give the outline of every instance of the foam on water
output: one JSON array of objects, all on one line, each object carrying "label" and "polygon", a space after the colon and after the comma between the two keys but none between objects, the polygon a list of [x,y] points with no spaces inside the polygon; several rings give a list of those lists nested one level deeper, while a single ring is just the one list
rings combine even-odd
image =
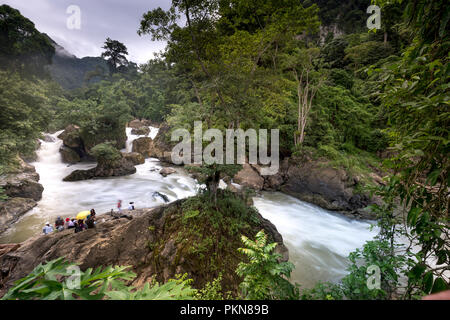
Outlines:
[{"label": "foam on water", "polygon": [[[42,199],[35,208],[26,214],[4,234],[0,238],[0,243],[20,242],[41,233],[45,221],[53,222],[57,216],[73,217],[80,211],[94,208],[99,213],[109,212],[112,208],[116,209],[117,200],[123,200],[123,208],[127,207],[129,202],[133,201],[136,208],[153,207],[165,203],[161,197],[153,197],[153,193],[157,191],[167,196],[171,201],[195,195],[201,186],[181,168],[176,168],[176,173],[164,177],[158,173],[162,166],[158,159],[147,158],[144,164],[136,166],[136,173],[128,176],[72,182],[65,182],[61,180],[76,169],[89,169],[95,167],[96,163],[80,163],[72,166],[62,163],[59,149],[63,142],[57,138],[61,131],[50,135],[55,138],[54,142],[41,141],[41,146],[38,152],[38,160],[33,164],[40,176],[40,182],[44,187]],[[364,221],[353,221],[281,193],[267,193],[254,198],[255,205],[264,217],[270,220],[282,235],[285,243],[289,250],[290,260],[296,267],[292,275],[291,281],[300,283],[305,287],[313,286],[316,281],[336,281],[346,274],[347,258],[348,254],[376,235],[377,230],[369,231],[370,222]],[[125,151],[131,151],[132,141],[142,136],[131,135],[131,128],[127,128],[127,139]],[[154,138],[158,132],[157,128],[150,127],[150,137]],[[224,188],[225,184],[221,181],[220,187]],[[233,182],[234,187],[241,187]]]},{"label": "foam on water", "polygon": [[266,192],[262,196],[253,198],[255,206],[264,218],[268,219],[276,226],[289,250],[290,260],[296,267],[292,275],[292,280],[299,282],[305,287],[311,287],[318,281],[337,281],[345,275],[348,264],[348,254],[363,245],[366,241],[371,239],[379,232],[375,227],[372,231],[368,230],[372,222],[351,220],[292,197],[278,192],[272,193]]}]

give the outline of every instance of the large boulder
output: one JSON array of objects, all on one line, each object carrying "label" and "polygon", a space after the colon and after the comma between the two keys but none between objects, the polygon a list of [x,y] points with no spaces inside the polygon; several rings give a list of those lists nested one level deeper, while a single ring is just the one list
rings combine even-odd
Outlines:
[{"label": "large boulder", "polygon": [[140,119],[136,119],[131,121],[130,121],[127,126],[134,129],[138,129],[146,125],[139,120]]},{"label": "large boulder", "polygon": [[154,148],[153,141],[150,137],[141,137],[132,141],[132,152],[134,152],[138,153],[142,155],[146,158],[150,157],[151,156],[149,155],[154,153],[153,148]]},{"label": "large boulder", "polygon": [[80,135],[80,127],[79,127],[75,125],[68,125],[62,133],[58,135],[58,138],[62,140],[63,140],[64,147],[65,146],[69,148],[76,149],[84,149],[83,144]]},{"label": "large boulder", "polygon": [[136,172],[133,162],[126,158],[122,156],[122,159],[112,162],[98,163],[96,167],[88,170],[76,170],[64,178],[63,181],[76,181],[117,176],[123,176],[133,174]]},{"label": "large boulder", "polygon": [[30,198],[26,198],[14,197],[16,198],[11,198],[6,201],[0,202],[0,234],[5,231],[23,215],[37,205],[37,202]]},{"label": "large boulder", "polygon": [[262,178],[260,174],[251,165],[247,163],[243,164],[242,169],[234,176],[233,181],[243,186],[259,191],[263,189],[264,183],[264,178]]},{"label": "large boulder", "polygon": [[130,153],[122,153],[123,157],[131,162],[135,165],[145,164],[145,159],[143,155],[137,152],[132,152]]},{"label": "large boulder", "polygon": [[171,174],[176,173],[176,170],[173,168],[167,167],[165,167],[161,169],[159,173],[164,177],[165,177]]},{"label": "large boulder", "polygon": [[3,188],[6,195],[11,198],[15,197],[26,198],[30,198],[36,201],[40,200],[42,196],[43,189],[42,185],[38,183],[40,177],[33,166],[25,162],[20,158],[18,158],[19,167],[14,171],[10,173],[0,176],[0,188]]},{"label": "large boulder", "polygon": [[62,160],[64,163],[68,163],[73,164],[81,161],[81,159],[78,153],[72,149],[68,147],[64,146],[62,146],[59,151],[61,154]]},{"label": "large boulder", "polygon": [[[138,288],[153,280],[165,282],[179,274],[187,273],[197,287],[202,287],[208,282],[217,277],[217,273],[206,269],[211,257],[215,255],[217,260],[223,262],[221,266],[224,275],[222,284],[224,291],[230,290],[236,293],[241,279],[234,271],[242,258],[237,252],[237,248],[243,246],[240,237],[241,232],[250,237],[263,228],[271,240],[280,244],[275,248],[282,256],[283,262],[288,260],[288,250],[283,244],[283,240],[275,226],[258,214],[252,230],[240,230],[233,239],[225,239],[227,248],[213,245],[208,252],[198,253],[196,233],[187,233],[188,238],[180,238],[179,234],[184,227],[183,220],[183,199],[170,204],[150,209],[134,210],[132,220],[122,218],[114,220],[106,214],[99,216],[107,221],[97,223],[96,228],[77,233],[70,230],[35,237],[28,240],[14,250],[0,256],[0,298],[17,280],[26,276],[39,264],[61,257],[73,262],[78,262],[81,269],[104,267],[111,265],[129,265],[138,277],[130,284]],[[202,220],[195,223],[201,226]]]},{"label": "large boulder", "polygon": [[131,134],[138,135],[148,135],[150,132],[150,128],[148,126],[144,126],[136,129],[134,127],[131,131]]},{"label": "large boulder", "polygon": [[354,212],[365,207],[370,203],[370,199],[366,195],[354,193],[356,185],[355,181],[343,169],[336,169],[330,166],[325,162],[310,162],[293,162],[289,167],[287,174],[287,181],[281,188],[282,191],[304,201],[312,203],[329,210],[339,211],[343,213]]}]

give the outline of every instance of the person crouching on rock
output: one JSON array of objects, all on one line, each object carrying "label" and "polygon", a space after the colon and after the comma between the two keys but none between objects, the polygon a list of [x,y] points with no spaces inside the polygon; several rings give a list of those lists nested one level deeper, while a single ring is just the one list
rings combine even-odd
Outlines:
[{"label": "person crouching on rock", "polygon": [[82,219],[78,220],[75,224],[75,233],[81,232],[82,231],[86,229],[87,228],[83,220]]},{"label": "person crouching on rock", "polygon": [[51,233],[53,232],[53,228],[48,221],[47,223],[46,221],[46,224],[43,229],[43,233],[46,235]]},{"label": "person crouching on rock", "polygon": [[64,229],[64,221],[59,215],[55,221],[55,229],[59,231],[63,231]]},{"label": "person crouching on rock", "polygon": [[90,213],[91,214],[87,216],[86,222],[87,228],[92,229],[90,228],[95,228],[95,217],[96,213],[94,209],[91,209]]}]

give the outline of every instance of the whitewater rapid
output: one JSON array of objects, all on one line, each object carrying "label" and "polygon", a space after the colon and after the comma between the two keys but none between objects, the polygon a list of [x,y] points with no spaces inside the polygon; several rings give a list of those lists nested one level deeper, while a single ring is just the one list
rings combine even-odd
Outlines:
[{"label": "whitewater rapid", "polygon": [[[44,187],[42,198],[36,207],[27,213],[7,231],[0,236],[0,243],[17,243],[40,234],[45,222],[53,223],[57,216],[73,217],[80,211],[94,209],[100,214],[116,208],[117,200],[122,199],[124,208],[132,201],[136,208],[154,207],[164,203],[160,197],[151,197],[155,191],[165,194],[171,201],[195,195],[199,189],[197,181],[189,176],[182,168],[176,168],[177,173],[164,177],[160,174],[161,164],[158,159],[146,159],[144,164],[136,166],[136,173],[129,176],[71,182],[65,182],[61,180],[73,171],[79,169],[89,169],[96,166],[96,162],[71,165],[62,163],[59,150],[63,143],[57,137],[62,131],[50,135],[54,140],[53,142],[41,141],[41,146],[37,152],[38,158],[33,164],[40,176],[40,182]],[[369,230],[371,222],[352,220],[278,192],[263,192],[262,195],[254,198],[254,204],[263,217],[267,218],[276,226],[289,250],[290,261],[296,266],[290,281],[299,283],[304,287],[311,287],[318,281],[337,281],[345,275],[348,264],[348,254],[375,236],[379,232],[376,228]],[[131,152],[132,141],[140,136],[131,134],[131,128],[127,128],[127,142],[123,152]],[[154,138],[157,134],[159,129],[150,127],[149,137]]]}]

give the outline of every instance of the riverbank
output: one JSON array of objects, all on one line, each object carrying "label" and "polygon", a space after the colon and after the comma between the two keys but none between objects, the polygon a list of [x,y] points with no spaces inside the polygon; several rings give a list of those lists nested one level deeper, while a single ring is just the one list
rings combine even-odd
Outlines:
[{"label": "riverbank", "polygon": [[203,196],[198,196],[157,207],[123,212],[132,216],[131,220],[125,218],[115,219],[106,213],[99,216],[96,228],[77,233],[70,229],[52,234],[33,237],[12,250],[0,256],[0,297],[16,281],[29,273],[40,263],[64,256],[70,261],[79,263],[81,269],[112,265],[130,265],[138,276],[131,285],[139,287],[153,280],[164,282],[178,274],[187,273],[194,281],[195,286],[200,288],[217,277],[221,273],[223,277],[222,285],[223,291],[238,292],[238,286],[241,280],[234,272],[238,263],[245,258],[236,250],[243,245],[240,239],[241,234],[253,238],[259,230],[264,229],[269,236],[270,240],[278,243],[277,250],[283,257],[283,261],[287,261],[289,257],[288,249],[284,246],[282,237],[272,223],[250,208],[245,206],[245,202],[230,193],[219,195],[219,201],[226,203],[234,203],[236,210],[219,211],[211,215],[211,210]]}]

